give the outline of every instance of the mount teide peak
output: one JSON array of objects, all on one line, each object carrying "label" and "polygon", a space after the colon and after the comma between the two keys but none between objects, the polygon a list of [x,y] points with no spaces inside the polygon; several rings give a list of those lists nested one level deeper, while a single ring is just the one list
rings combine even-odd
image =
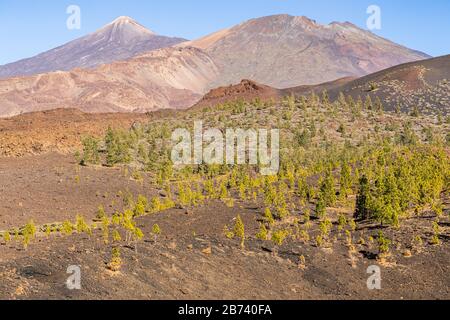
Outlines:
[{"label": "mount teide peak", "polygon": [[342,23],[334,22],[324,26],[304,16],[299,17],[287,15],[274,15],[250,20],[228,29],[223,30],[194,41],[188,42],[180,45],[197,47],[204,50],[211,56],[221,69],[222,76],[213,86],[219,86],[238,82],[242,79],[250,79],[279,88],[285,88],[300,85],[316,84],[334,80],[343,77],[357,77],[365,75],[403,63],[430,58],[426,54],[412,50],[387,40],[347,22]]},{"label": "mount teide peak", "polygon": [[136,41],[144,41],[151,37],[158,36],[154,32],[146,28],[131,18],[126,16],[121,16],[116,19],[99,30],[94,34],[99,38],[106,39],[111,42],[121,43],[123,44],[128,43],[132,43]]},{"label": "mount teide peak", "polygon": [[76,68],[93,68],[98,66],[116,61],[126,60],[139,54],[149,51],[167,47],[186,41],[185,39],[162,36],[156,34],[129,17],[122,16],[95,32],[56,48],[33,57],[5,65],[0,67],[0,78],[6,78],[11,77],[44,73],[55,71],[67,71]]}]

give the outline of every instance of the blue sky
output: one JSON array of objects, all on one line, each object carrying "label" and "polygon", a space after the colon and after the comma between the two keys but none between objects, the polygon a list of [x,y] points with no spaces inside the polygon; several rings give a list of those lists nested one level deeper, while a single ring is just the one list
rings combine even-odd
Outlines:
[{"label": "blue sky", "polygon": [[[236,24],[248,19],[274,14],[285,13],[293,15],[305,15],[321,23],[329,23],[333,21],[349,21],[361,27],[366,28],[367,15],[366,10],[369,5],[378,5],[382,11],[382,29],[374,32],[398,43],[434,56],[450,54],[450,0],[444,0],[279,0],[97,0],[0,0],[0,65],[32,56],[94,31],[118,16],[125,15],[132,17],[145,26],[160,34],[183,37],[193,39]],[[67,30],[66,25],[67,16],[66,8],[70,5],[78,5],[81,9],[81,30]]]}]

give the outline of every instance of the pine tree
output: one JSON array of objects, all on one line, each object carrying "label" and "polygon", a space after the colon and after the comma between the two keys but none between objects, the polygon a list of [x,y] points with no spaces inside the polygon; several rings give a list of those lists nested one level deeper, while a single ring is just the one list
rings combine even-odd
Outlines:
[{"label": "pine tree", "polygon": [[98,208],[96,216],[96,219],[101,220],[106,217],[106,214],[103,206],[101,204]]},{"label": "pine tree", "polygon": [[328,106],[330,102],[329,100],[329,96],[327,90],[324,90],[322,93],[322,104],[326,106]]},{"label": "pine tree", "polygon": [[244,248],[245,234],[245,228],[244,224],[240,215],[238,215],[236,219],[236,220],[234,228],[234,235],[239,238],[241,239],[241,247]]},{"label": "pine tree", "polygon": [[[160,212],[162,208],[162,205],[159,197],[153,197],[151,201],[151,212],[154,213]],[[190,204],[191,202],[191,200],[189,196],[188,199],[184,200],[186,204]]]},{"label": "pine tree", "polygon": [[260,225],[260,229],[256,236],[257,239],[264,240],[264,241],[267,240],[268,236],[268,231],[266,227],[262,222]]},{"label": "pine tree", "polygon": [[392,241],[385,237],[382,231],[379,231],[378,236],[378,240],[377,238],[378,244],[379,254],[382,255],[388,254],[390,250],[390,246],[392,242]]},{"label": "pine tree", "polygon": [[440,236],[440,227],[438,221],[434,221],[432,225],[433,233],[432,239],[431,240],[431,244],[434,245],[440,245],[441,242],[439,238]]},{"label": "pine tree", "polygon": [[365,110],[372,110],[373,108],[373,103],[370,95],[367,95],[366,98],[364,105]]},{"label": "pine tree", "polygon": [[118,272],[120,270],[122,263],[121,257],[120,250],[118,247],[114,247],[112,250],[111,256],[111,260],[109,264],[107,265],[108,269],[114,272]]},{"label": "pine tree", "polygon": [[223,200],[227,198],[228,196],[228,191],[226,186],[223,182],[220,187],[220,191],[219,196],[221,200]]},{"label": "pine tree", "polygon": [[375,107],[374,105],[375,111],[376,111],[381,114],[384,112],[384,108],[383,104],[378,96],[377,96],[375,100]]},{"label": "pine tree", "polygon": [[344,230],[344,229],[347,224],[347,220],[345,216],[346,215],[340,214],[338,218],[338,230],[340,231]]},{"label": "pine tree", "polygon": [[105,216],[102,220],[102,225],[101,229],[102,229],[103,240],[105,244],[108,244],[109,242],[109,229],[110,223],[108,218],[106,217]]},{"label": "pine tree", "polygon": [[46,237],[49,237],[51,235],[52,231],[52,229],[50,225],[46,225],[45,228],[45,232],[44,230]]},{"label": "pine tree", "polygon": [[272,233],[272,241],[279,246],[280,246],[284,243],[285,239],[289,236],[289,231],[285,230],[278,230]]},{"label": "pine tree", "polygon": [[93,164],[97,164],[100,162],[99,147],[99,140],[89,136],[82,139],[83,151],[82,160],[81,158],[80,164],[83,165]]},{"label": "pine tree", "polygon": [[341,166],[340,183],[340,195],[342,199],[346,199],[350,194],[352,190],[352,185],[351,168],[348,164],[347,162],[343,162]]},{"label": "pine tree", "polygon": [[120,163],[128,163],[131,161],[129,137],[127,137],[127,133],[119,131],[114,131],[110,128],[108,128],[105,136],[106,152],[107,153],[106,158],[106,164],[109,166],[113,166]]},{"label": "pine tree", "polygon": [[114,230],[112,234],[113,241],[115,242],[119,242],[123,239],[122,238],[118,230]]},{"label": "pine tree", "polygon": [[10,242],[11,240],[11,236],[9,231],[7,231],[3,233],[3,238],[6,244]]},{"label": "pine tree", "polygon": [[325,207],[332,206],[336,203],[336,198],[335,183],[332,171],[331,166],[327,169],[325,177],[322,182],[320,188],[320,193],[324,202]]},{"label": "pine tree", "polygon": [[369,194],[370,190],[369,181],[365,174],[360,179],[359,184],[359,188],[357,197],[356,204],[355,218],[358,219],[365,220],[369,218],[369,211],[368,206]]},{"label": "pine tree", "polygon": [[24,233],[28,234],[31,238],[34,238],[37,230],[33,220],[31,220],[24,226],[23,233]]},{"label": "pine tree", "polygon": [[152,235],[153,233],[155,244],[156,242],[158,237],[161,233],[161,229],[158,224],[154,224],[152,228]]},{"label": "pine tree", "polygon": [[339,103],[341,108],[346,109],[347,109],[348,106],[347,103],[345,96],[342,92],[340,92],[338,98]]},{"label": "pine tree", "polygon": [[72,224],[71,222],[66,220],[66,221],[63,222],[62,227],[62,232],[66,235],[70,235],[72,234],[74,229]]},{"label": "pine tree", "polygon": [[322,194],[320,194],[318,200],[316,204],[316,213],[317,217],[322,218],[326,216],[326,203]]},{"label": "pine tree", "polygon": [[275,223],[275,221],[270,209],[268,208],[266,208],[265,211],[264,216],[269,225],[271,225]]},{"label": "pine tree", "polygon": [[82,216],[78,215],[76,217],[75,229],[76,229],[78,233],[82,233],[84,232],[90,235],[92,233],[90,228]]},{"label": "pine tree", "polygon": [[144,202],[144,198],[141,198],[140,200],[139,198],[135,205],[133,212],[134,212],[134,217],[139,217],[145,215],[147,206],[148,206],[147,200],[146,197]]}]

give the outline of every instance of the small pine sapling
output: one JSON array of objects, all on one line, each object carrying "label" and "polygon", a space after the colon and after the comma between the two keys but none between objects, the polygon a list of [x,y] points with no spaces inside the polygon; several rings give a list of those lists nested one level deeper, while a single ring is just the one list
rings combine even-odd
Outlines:
[{"label": "small pine sapling", "polygon": [[10,242],[11,240],[11,236],[9,231],[5,231],[3,235],[3,238],[6,244]]},{"label": "small pine sapling", "polygon": [[260,240],[266,241],[268,238],[268,231],[264,223],[261,223],[260,226],[259,232],[257,233],[256,238]]},{"label": "small pine sapling", "polygon": [[225,236],[229,239],[233,239],[235,235],[234,236],[233,230],[232,232],[226,224],[224,227],[224,230],[223,231]]},{"label": "small pine sapling", "polygon": [[63,234],[67,236],[72,235],[74,228],[71,222],[67,220],[65,221],[64,221],[61,227]]},{"label": "small pine sapling", "polygon": [[379,256],[382,257],[387,255],[388,253],[389,255],[390,247],[391,243],[392,245],[392,241],[385,237],[382,231],[381,230],[378,234],[378,240],[377,238],[379,252]]},{"label": "small pine sapling", "polygon": [[45,228],[44,232],[47,238],[51,235],[52,231],[52,229],[50,225],[46,225]]},{"label": "small pine sapling", "polygon": [[114,242],[119,242],[123,239],[122,238],[118,230],[114,230],[112,234],[112,238]]},{"label": "small pine sapling", "polygon": [[356,231],[357,227],[357,225],[354,219],[350,219],[350,221],[348,223],[350,227],[351,231]]},{"label": "small pine sapling", "polygon": [[287,230],[278,230],[272,233],[272,241],[279,246],[280,246],[284,243],[285,239],[289,236],[289,231]]},{"label": "small pine sapling", "polygon": [[154,238],[154,240],[155,244],[157,241],[158,236],[160,235],[162,231],[161,230],[160,226],[158,224],[154,224],[152,228],[152,234]]},{"label": "small pine sapling", "polygon": [[114,272],[118,272],[120,269],[122,265],[122,263],[120,249],[117,247],[112,248],[111,259],[107,266],[109,270],[113,271]]},{"label": "small pine sapling", "polygon": [[299,258],[299,263],[298,265],[299,269],[304,270],[306,269],[306,257],[305,259],[304,255],[301,255]]},{"label": "small pine sapling", "polygon": [[265,211],[264,216],[269,225],[273,225],[275,222],[275,221],[270,209],[268,208],[266,208]]},{"label": "small pine sapling", "polygon": [[106,217],[105,216],[102,220],[102,224],[101,227],[103,239],[104,243],[107,244],[109,243],[109,230],[110,222],[108,218]]},{"label": "small pine sapling", "polygon": [[338,229],[339,231],[343,231],[345,228],[347,224],[347,218],[344,216],[346,215],[340,214],[338,218]]},{"label": "small pine sapling", "polygon": [[245,244],[245,228],[244,224],[240,215],[238,215],[236,219],[235,225],[234,228],[234,235],[239,238],[240,238],[241,242],[241,248],[244,248]]},{"label": "small pine sapling", "polygon": [[440,227],[438,221],[434,221],[432,227],[433,231],[433,235],[431,240],[431,244],[436,246],[441,244],[440,237]]},{"label": "small pine sapling", "polygon": [[106,215],[104,207],[101,204],[98,208],[96,215],[96,219],[101,220],[105,217],[106,217]]},{"label": "small pine sapling", "polygon": [[93,234],[92,233],[92,231],[88,224],[86,222],[83,216],[77,215],[76,218],[76,222],[75,227],[78,233],[86,233],[89,235]]}]

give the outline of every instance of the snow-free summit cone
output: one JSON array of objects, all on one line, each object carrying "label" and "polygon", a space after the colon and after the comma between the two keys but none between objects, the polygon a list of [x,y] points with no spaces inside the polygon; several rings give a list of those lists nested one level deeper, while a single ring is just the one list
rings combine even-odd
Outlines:
[{"label": "snow-free summit cone", "polygon": [[5,78],[38,74],[56,71],[67,71],[77,68],[94,68],[100,65],[107,64],[112,62],[126,60],[142,53],[172,46],[185,41],[185,39],[169,37],[158,35],[130,17],[124,16],[120,16],[110,23],[104,26],[97,31],[56,48],[40,54],[34,57],[22,60],[2,66],[0,66],[0,79]]},{"label": "snow-free summit cone", "polygon": [[104,27],[96,32],[101,33],[109,33],[111,37],[115,37],[118,39],[123,39],[127,41],[131,40],[137,37],[156,36],[156,33],[149,29],[145,27],[132,18],[127,16],[120,16]]}]

